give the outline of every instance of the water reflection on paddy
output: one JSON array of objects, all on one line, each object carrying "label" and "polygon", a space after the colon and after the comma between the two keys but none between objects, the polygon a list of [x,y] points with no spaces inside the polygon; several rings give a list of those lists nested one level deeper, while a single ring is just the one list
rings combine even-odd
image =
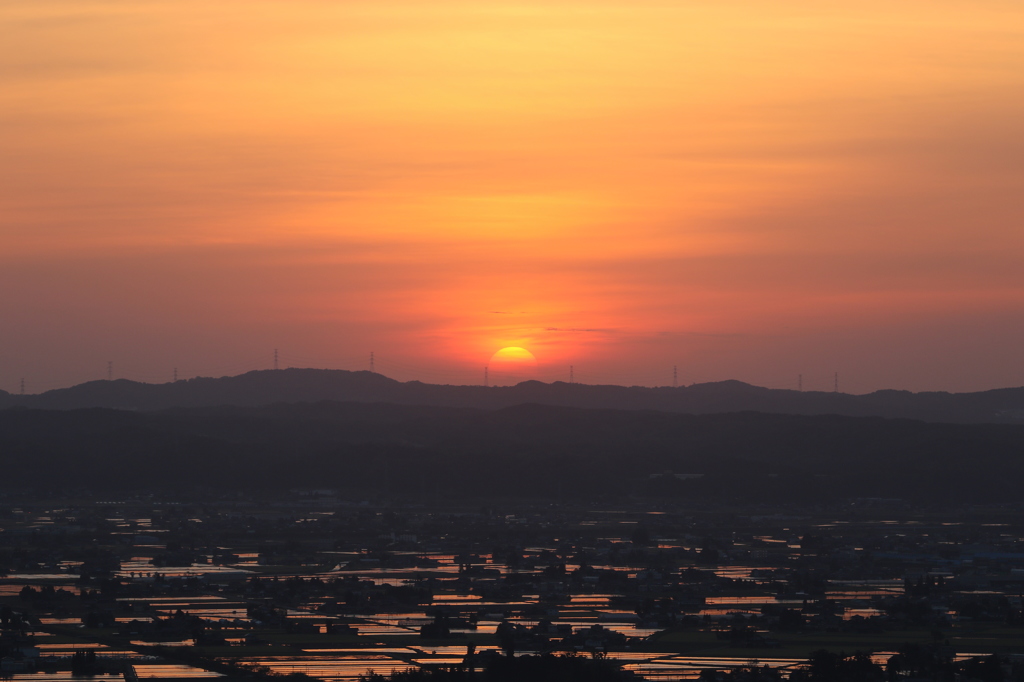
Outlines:
[{"label": "water reflection on paddy", "polygon": [[165,578],[210,576],[223,578],[232,577],[239,577],[252,575],[253,571],[233,566],[226,566],[203,564],[184,566],[178,566],[156,567],[151,564],[125,562],[115,575],[120,578],[129,578],[133,577],[140,579],[152,578],[156,573]]},{"label": "water reflection on paddy", "polygon": [[[663,628],[651,628],[641,627],[635,624],[592,620],[570,619],[559,619],[552,621],[552,625],[569,625],[575,633],[580,630],[587,630],[595,625],[599,625],[606,630],[619,633],[629,637],[646,637],[661,631]],[[536,619],[518,619],[514,618],[509,620],[527,626],[536,624]]]},{"label": "water reflection on paddy", "polygon": [[864,618],[884,616],[884,612],[879,609],[871,608],[860,608],[858,609],[848,609],[842,614],[843,620],[849,620],[856,616]]},{"label": "water reflection on paddy", "polygon": [[[410,647],[413,650],[425,654],[444,656],[453,656],[460,653],[464,655],[467,651],[467,645],[441,646],[423,646],[415,645]],[[481,653],[485,651],[496,651],[499,649],[495,646],[480,646],[476,648],[477,653]]]},{"label": "water reflection on paddy", "polygon": [[325,680],[353,680],[367,673],[387,674],[394,670],[405,670],[413,666],[407,661],[376,653],[353,653],[346,656],[316,657],[297,659],[282,657],[257,657],[241,661],[245,663],[253,663],[267,668],[272,672],[279,675],[286,675],[300,673]]},{"label": "water reflection on paddy", "polygon": [[66,625],[70,624],[77,625],[82,625],[81,617],[72,618],[70,617],[40,617],[38,622],[42,625]]},{"label": "water reflection on paddy", "polygon": [[464,602],[478,602],[482,601],[482,597],[480,595],[470,594],[439,594],[434,596],[433,600],[435,604],[455,603]]},{"label": "water reflection on paddy", "polygon": [[[329,653],[334,654],[347,654],[351,656],[365,656],[373,654],[413,654],[421,650],[425,651],[424,647],[416,647],[412,648],[404,647],[395,648],[375,647],[373,648],[327,648],[303,649],[303,653],[325,654]],[[284,660],[281,656],[277,658]]]},{"label": "water reflection on paddy", "polygon": [[481,634],[495,634],[499,623],[486,623],[482,622],[477,624],[477,628],[473,630],[459,629],[452,629],[452,633],[470,634],[474,633]]},{"label": "water reflection on paddy", "polygon": [[[70,671],[53,672],[19,673],[14,674],[8,673],[4,675],[4,679],[14,682],[69,682],[81,680],[81,676],[73,676]],[[108,679],[113,680],[120,679],[121,675],[117,673],[112,673],[108,676],[98,675],[93,678],[95,680],[101,680]]]},{"label": "water reflection on paddy", "polygon": [[705,598],[705,603],[710,606],[735,605],[802,605],[809,600],[806,598],[793,598],[787,599],[770,596],[736,596],[710,597]]},{"label": "water reflection on paddy", "polygon": [[625,664],[624,668],[650,679],[697,679],[701,671],[707,669],[720,669],[755,666],[782,669],[794,667],[806,662],[802,659],[779,658],[759,659],[720,657],[690,657],[663,654],[658,657]]},{"label": "water reflection on paddy", "polygon": [[185,605],[198,602],[217,601],[223,602],[227,601],[225,597],[214,595],[198,595],[186,598],[180,597],[165,597],[161,596],[143,597],[125,597],[117,598],[117,602],[152,604],[162,607]]},{"label": "water reflection on paddy", "polygon": [[357,617],[391,625],[409,626],[414,624],[418,626],[433,621],[432,617],[427,616],[426,612],[408,612],[385,614],[364,614]]},{"label": "water reflection on paddy", "polygon": [[247,611],[246,607],[236,608],[195,608],[188,604],[166,608],[157,609],[156,612],[163,615],[174,615],[179,610],[190,616],[195,616],[207,619],[217,619],[248,620],[247,615]]},{"label": "water reflection on paddy", "polygon": [[222,674],[182,664],[135,664],[133,667],[137,676],[141,679],[148,678],[173,678],[177,679],[186,678],[209,678],[222,677]]},{"label": "water reflection on paddy", "polygon": [[353,626],[357,631],[360,636],[395,636],[393,635],[407,636],[413,634],[418,634],[418,630],[410,628],[377,624],[354,624]]}]

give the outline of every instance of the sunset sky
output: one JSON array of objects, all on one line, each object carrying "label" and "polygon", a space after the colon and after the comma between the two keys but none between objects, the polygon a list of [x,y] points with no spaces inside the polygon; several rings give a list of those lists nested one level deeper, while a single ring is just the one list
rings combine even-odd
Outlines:
[{"label": "sunset sky", "polygon": [[491,355],[507,345],[526,348],[537,358],[537,378],[600,383],[667,385],[677,365],[680,383],[736,379],[771,387],[831,390],[836,371],[843,391],[859,393],[885,388],[963,391],[1024,385],[1024,4],[1017,0],[773,0],[221,0],[0,0],[0,389],[16,393],[24,376],[29,393],[105,377],[111,360],[117,377],[151,382],[269,368],[277,347],[282,366],[369,369],[369,353],[387,376],[441,383],[479,383]]}]

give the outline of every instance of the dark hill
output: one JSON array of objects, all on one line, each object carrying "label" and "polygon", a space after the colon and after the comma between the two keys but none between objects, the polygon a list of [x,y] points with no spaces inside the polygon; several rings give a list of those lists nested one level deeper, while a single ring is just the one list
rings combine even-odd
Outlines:
[{"label": "dark hill", "polygon": [[[936,424],[910,420],[745,413],[698,415],[646,411],[594,410],[528,404],[498,410],[324,402],[258,407],[196,408],[144,413],[98,409],[59,411],[16,409],[0,411],[0,489],[149,491],[200,488],[219,490],[277,490],[293,488],[335,488],[356,495],[396,495],[462,497],[521,496],[554,499],[640,495],[756,501],[817,502],[851,498],[900,498],[923,503],[1017,501],[1024,478],[1024,425]],[[702,474],[700,478],[681,480],[676,474]]]},{"label": "dark hill", "polygon": [[880,391],[866,395],[769,389],[734,381],[701,384],[685,387],[633,387],[531,382],[509,387],[457,386],[395,381],[379,374],[363,371],[288,369],[276,371],[256,371],[233,377],[192,379],[164,384],[145,384],[126,380],[97,381],[35,395],[17,396],[0,392],[0,408],[18,406],[46,409],[73,409],[96,407],[149,411],[179,407],[254,406],[327,400],[496,409],[527,403],[571,407],[628,410],[651,410],[700,414],[748,411],[808,415],[828,414],[918,419],[927,421],[969,423],[1024,423],[1024,388],[1008,388],[975,393]]}]

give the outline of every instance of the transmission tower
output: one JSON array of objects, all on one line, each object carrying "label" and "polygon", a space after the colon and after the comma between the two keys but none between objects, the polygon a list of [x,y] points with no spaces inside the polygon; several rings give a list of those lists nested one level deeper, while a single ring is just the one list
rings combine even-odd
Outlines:
[{"label": "transmission tower", "polygon": [[838,377],[838,373],[836,372],[834,376],[834,392],[837,393],[839,392]]},{"label": "transmission tower", "polygon": [[370,371],[375,374],[375,359],[374,352],[370,352]]},{"label": "transmission tower", "polygon": [[173,371],[173,381],[176,382],[178,381],[178,371],[176,367],[175,367]]},{"label": "transmission tower", "polygon": [[570,384],[574,384],[574,366],[570,364],[570,371],[569,382]]},{"label": "transmission tower", "polygon": [[485,387],[489,386],[489,367],[485,365],[484,370],[484,385]]},{"label": "transmission tower", "polygon": [[273,370],[278,370],[279,368],[279,356],[278,349],[275,348],[274,351]]},{"label": "transmission tower", "polygon": [[678,386],[678,379],[677,366],[673,366],[673,388],[677,388]]}]

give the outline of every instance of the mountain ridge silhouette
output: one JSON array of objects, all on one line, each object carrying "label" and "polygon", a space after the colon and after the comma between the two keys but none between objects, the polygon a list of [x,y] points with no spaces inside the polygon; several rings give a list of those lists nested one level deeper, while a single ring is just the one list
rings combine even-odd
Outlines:
[{"label": "mountain ridge silhouette", "polygon": [[236,376],[200,377],[161,384],[150,384],[123,379],[93,381],[33,395],[17,395],[0,391],[0,409],[19,407],[65,410],[93,407],[145,411],[185,408],[229,406],[254,407],[283,403],[305,403],[325,400],[447,407],[469,407],[495,410],[525,403],[591,409],[650,410],[692,414],[709,414],[748,411],[800,415],[836,415],[862,417],[906,418],[934,422],[971,423],[1024,423],[1024,387],[995,389],[974,393],[919,392],[886,389],[862,395],[766,388],[732,380],[677,387],[653,387],[531,382],[499,387],[429,384],[416,381],[402,382],[368,371],[290,368],[279,370],[257,370]]}]

